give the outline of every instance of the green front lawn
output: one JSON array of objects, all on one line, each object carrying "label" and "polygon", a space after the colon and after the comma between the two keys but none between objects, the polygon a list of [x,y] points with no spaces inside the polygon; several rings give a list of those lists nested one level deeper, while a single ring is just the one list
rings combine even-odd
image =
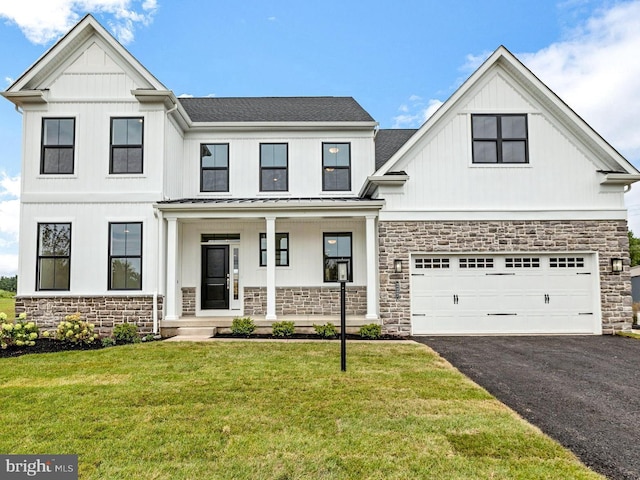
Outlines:
[{"label": "green front lawn", "polygon": [[15,297],[11,296],[12,297],[0,296],[0,312],[4,312],[7,316],[8,319],[13,320],[15,317]]},{"label": "green front lawn", "polygon": [[532,427],[423,346],[411,343],[349,343],[347,372],[340,372],[339,342],[264,342],[154,343],[115,347],[97,351],[55,353],[0,359],[0,396],[3,406],[0,452],[27,454],[79,454],[81,479],[420,479],[514,479],[603,478],[587,469],[570,453]]}]

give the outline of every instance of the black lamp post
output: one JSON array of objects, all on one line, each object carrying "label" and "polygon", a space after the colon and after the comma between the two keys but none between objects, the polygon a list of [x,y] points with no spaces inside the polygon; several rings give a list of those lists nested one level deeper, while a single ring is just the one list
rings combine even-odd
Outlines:
[{"label": "black lamp post", "polygon": [[338,276],[338,280],[340,283],[340,296],[341,328],[340,335],[341,345],[341,371],[346,371],[346,283],[348,280],[348,262],[337,262]]}]

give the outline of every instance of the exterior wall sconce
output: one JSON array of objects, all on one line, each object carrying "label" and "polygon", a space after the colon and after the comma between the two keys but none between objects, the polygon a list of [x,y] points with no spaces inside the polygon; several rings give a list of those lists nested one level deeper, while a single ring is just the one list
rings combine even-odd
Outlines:
[{"label": "exterior wall sconce", "polygon": [[394,263],[394,272],[397,273],[401,273],[402,271],[402,260],[395,260]]},{"label": "exterior wall sconce", "polygon": [[611,261],[611,271],[614,273],[621,273],[623,270],[623,260],[620,258],[612,258]]}]

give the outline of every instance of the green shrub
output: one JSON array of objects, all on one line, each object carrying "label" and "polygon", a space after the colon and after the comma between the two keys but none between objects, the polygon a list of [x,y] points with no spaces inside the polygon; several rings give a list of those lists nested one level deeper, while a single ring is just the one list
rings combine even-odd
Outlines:
[{"label": "green shrub", "polygon": [[131,323],[122,323],[114,326],[112,335],[117,345],[118,344],[125,344],[136,343],[140,342],[140,338],[138,334],[138,329],[136,325]]},{"label": "green shrub", "polygon": [[111,337],[105,337],[101,339],[102,346],[105,347],[110,347],[116,345],[116,341]]},{"label": "green shrub", "polygon": [[338,332],[336,327],[333,323],[329,322],[323,325],[319,325],[313,324],[314,329],[318,335],[324,338],[335,338]]},{"label": "green shrub", "polygon": [[55,333],[55,339],[76,344],[92,344],[99,339],[99,335],[94,332],[94,325],[82,320],[79,312],[75,314],[66,316],[64,320],[59,323]]},{"label": "green shrub", "polygon": [[231,330],[234,335],[243,336],[250,336],[254,331],[256,327],[254,321],[249,317],[237,317],[232,320]]},{"label": "green shrub", "polygon": [[283,321],[279,322],[274,322],[272,326],[272,332],[273,336],[278,337],[283,337],[292,336],[295,331],[295,327],[294,322],[290,321]]},{"label": "green shrub", "polygon": [[23,347],[30,347],[35,345],[35,341],[39,335],[38,327],[32,322],[26,322],[26,313],[21,313],[15,323],[7,320],[7,315],[3,311],[0,315],[0,348],[5,349],[10,346]]},{"label": "green shrub", "polygon": [[154,334],[150,333],[141,338],[142,343],[143,342],[150,342],[156,340],[156,336]]},{"label": "green shrub", "polygon": [[371,339],[377,339],[381,337],[382,330],[379,324],[372,323],[362,326],[359,330],[359,334],[362,338]]}]

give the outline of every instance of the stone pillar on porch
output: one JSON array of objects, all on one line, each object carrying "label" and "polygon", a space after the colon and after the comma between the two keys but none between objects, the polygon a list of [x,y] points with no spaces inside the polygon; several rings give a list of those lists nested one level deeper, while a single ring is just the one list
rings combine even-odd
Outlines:
[{"label": "stone pillar on porch", "polygon": [[167,218],[167,249],[166,272],[166,298],[165,303],[166,309],[165,320],[174,320],[178,319],[177,308],[177,260],[178,238],[177,218]]},{"label": "stone pillar on porch", "polygon": [[266,223],[266,242],[267,254],[266,275],[267,307],[265,320],[277,321],[276,308],[276,256],[275,221],[275,217],[265,217]]},{"label": "stone pillar on porch", "polygon": [[376,246],[376,215],[366,215],[366,263],[367,293],[367,307],[366,320],[378,320],[378,281],[377,251]]}]

